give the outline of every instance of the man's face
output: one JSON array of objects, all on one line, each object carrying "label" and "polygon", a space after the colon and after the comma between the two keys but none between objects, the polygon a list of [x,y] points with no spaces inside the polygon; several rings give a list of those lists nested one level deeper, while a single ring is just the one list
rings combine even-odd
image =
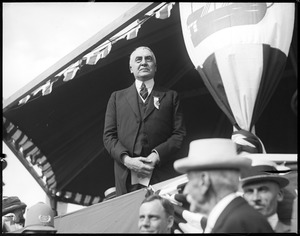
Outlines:
[{"label": "man's face", "polygon": [[207,200],[206,188],[207,187],[202,184],[203,179],[201,177],[201,172],[196,172],[192,171],[187,174],[187,176],[189,181],[188,182],[184,190],[184,194],[187,194],[187,200],[190,204],[190,211],[193,212],[199,213],[206,214],[208,210],[206,206]]},{"label": "man's face", "polygon": [[18,224],[24,225],[25,220],[24,217],[25,209],[16,209],[14,212],[15,217],[14,221],[16,222],[14,223],[20,223]]},{"label": "man's face", "polygon": [[139,212],[139,220],[138,224],[139,232],[142,233],[169,233],[171,228],[173,224],[173,216],[167,216],[164,209],[159,200],[152,200],[154,201],[143,203],[141,206]]},{"label": "man's face", "polygon": [[265,181],[267,182],[255,183],[250,183],[244,186],[243,189],[244,193],[244,197],[251,206],[253,207],[263,215],[267,217],[271,216],[272,215],[277,212],[277,208],[278,202],[283,200],[283,195],[277,183],[270,181]]},{"label": "man's face", "polygon": [[145,81],[154,78],[154,77],[156,70],[156,63],[155,63],[153,55],[148,49],[144,48],[139,48],[135,51],[134,51],[130,58],[130,69],[131,73],[133,73],[135,78],[141,81]]}]

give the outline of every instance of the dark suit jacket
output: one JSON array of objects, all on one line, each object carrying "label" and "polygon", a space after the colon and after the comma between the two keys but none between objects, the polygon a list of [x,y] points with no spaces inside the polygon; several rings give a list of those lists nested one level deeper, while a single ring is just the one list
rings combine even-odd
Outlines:
[{"label": "dark suit jacket", "polygon": [[[126,188],[126,181],[127,177],[130,172],[123,164],[120,159],[122,153],[127,152],[129,156],[133,156],[135,142],[142,123],[143,123],[147,131],[148,142],[151,150],[154,149],[159,153],[160,158],[160,162],[153,172],[152,179],[155,178],[157,182],[163,181],[172,177],[169,172],[173,170],[174,155],[181,147],[186,132],[183,123],[183,117],[177,92],[154,86],[149,98],[149,106],[145,113],[144,118],[140,116],[137,91],[134,82],[131,87],[119,91],[113,92],[108,102],[105,119],[104,132],[103,137],[104,145],[110,155],[114,160],[114,164],[115,180],[117,196],[128,192]],[[160,104],[159,109],[155,108],[152,96],[159,97]]]},{"label": "dark suit jacket", "polygon": [[265,217],[248,204],[246,200],[241,197],[237,197],[226,207],[217,220],[213,229],[212,228],[212,233],[274,233],[270,225]]}]

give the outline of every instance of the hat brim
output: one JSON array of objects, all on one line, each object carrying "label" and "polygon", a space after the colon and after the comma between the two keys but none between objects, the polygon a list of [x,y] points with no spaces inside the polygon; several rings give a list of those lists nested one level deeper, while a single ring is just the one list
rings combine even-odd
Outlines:
[{"label": "hat brim", "polygon": [[251,159],[238,157],[230,159],[227,158],[223,161],[221,157],[216,163],[216,159],[209,160],[205,160],[205,162],[201,163],[202,162],[195,158],[194,159],[186,157],[185,158],[174,161],[174,167],[176,171],[183,174],[193,170],[205,170],[226,169],[238,169],[236,170],[249,169],[251,166]]},{"label": "hat brim", "polygon": [[28,206],[26,204],[22,203],[18,205],[14,205],[6,208],[2,210],[2,214],[4,215],[10,213],[11,213],[17,209],[24,209]]},{"label": "hat brim", "polygon": [[28,227],[24,227],[22,231],[22,232],[31,231],[47,231],[52,232],[56,232],[58,231],[54,228],[50,226],[26,226]]},{"label": "hat brim", "polygon": [[262,175],[255,175],[257,176],[253,176],[241,179],[241,183],[243,188],[245,185],[257,182],[268,181],[270,181],[278,183],[279,187],[282,188],[286,187],[289,183],[289,180],[284,177],[280,176]]}]

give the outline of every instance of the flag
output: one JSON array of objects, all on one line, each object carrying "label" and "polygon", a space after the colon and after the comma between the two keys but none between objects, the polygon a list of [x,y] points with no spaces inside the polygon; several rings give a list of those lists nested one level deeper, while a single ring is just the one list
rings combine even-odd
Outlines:
[{"label": "flag", "polygon": [[76,74],[79,69],[79,67],[73,67],[69,69],[64,72],[64,77],[63,81],[66,82],[73,79],[74,78]]},{"label": "flag", "polygon": [[33,97],[34,96],[41,91],[42,91],[42,95],[44,95],[42,96],[50,94],[52,91],[52,86],[54,82],[53,80],[52,83],[49,79],[46,83],[46,84],[43,85],[37,89],[33,92],[32,93]]},{"label": "flag", "polygon": [[20,100],[18,104],[19,105],[27,103],[27,102],[30,98],[30,95],[27,95],[27,96]]},{"label": "flag", "polygon": [[138,32],[141,26],[139,23],[136,27],[129,31],[126,35],[126,39],[129,40],[137,37]]},{"label": "flag", "polygon": [[112,47],[112,43],[108,40],[102,44],[91,52],[83,57],[83,59],[86,59],[86,64],[93,65],[95,65],[98,61],[99,59],[104,58],[110,53]]},{"label": "flag", "polygon": [[56,75],[57,76],[59,76],[63,74],[64,76],[64,77],[63,81],[66,82],[73,79],[76,75],[77,72],[81,66],[82,59],[81,61],[81,59],[77,61],[70,66],[62,72]]},{"label": "flag", "polygon": [[165,19],[169,17],[170,17],[171,13],[171,10],[173,6],[176,3],[170,3],[168,4],[163,7],[158,11],[155,13],[155,17],[159,19]]}]

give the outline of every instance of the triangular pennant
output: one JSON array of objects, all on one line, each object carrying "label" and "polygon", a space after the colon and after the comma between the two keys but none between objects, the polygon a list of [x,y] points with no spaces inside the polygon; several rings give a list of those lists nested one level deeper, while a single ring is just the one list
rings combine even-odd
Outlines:
[{"label": "triangular pennant", "polygon": [[91,54],[84,56],[87,58],[86,63],[86,64],[91,65],[95,65],[99,59],[100,57],[99,53],[95,54]]},{"label": "triangular pennant", "polygon": [[48,85],[44,87],[42,91],[42,95],[44,95],[42,96],[50,94],[52,91],[52,86],[54,82],[53,80],[50,84],[46,84]]},{"label": "triangular pennant", "polygon": [[52,86],[54,81],[52,82],[51,83],[49,79],[47,82],[47,83],[37,89],[33,92],[32,93],[33,97],[34,96],[39,92],[41,91],[43,96],[46,95],[50,94],[52,91]]},{"label": "triangular pennant", "polygon": [[27,102],[30,98],[30,95],[27,95],[27,96],[20,100],[18,104],[19,105],[27,103]]},{"label": "triangular pennant", "polygon": [[126,35],[126,39],[129,40],[137,37],[138,32],[141,26],[142,25],[138,25],[138,26],[129,31]]},{"label": "triangular pennant", "polygon": [[112,43],[110,41],[106,41],[106,42],[98,47],[90,53],[84,56],[85,59],[86,57],[86,64],[93,65],[95,65],[98,61],[99,59],[104,58],[110,53],[112,47]]},{"label": "triangular pennant", "polygon": [[159,19],[165,19],[169,17],[170,17],[171,13],[171,9],[172,9],[174,3],[170,3],[168,4],[163,7],[157,12],[156,11],[155,17]]},{"label": "triangular pennant", "polygon": [[74,78],[76,74],[79,69],[79,67],[74,67],[76,68],[72,67],[74,68],[69,69],[64,72],[64,77],[63,81],[66,82],[73,79]]}]

